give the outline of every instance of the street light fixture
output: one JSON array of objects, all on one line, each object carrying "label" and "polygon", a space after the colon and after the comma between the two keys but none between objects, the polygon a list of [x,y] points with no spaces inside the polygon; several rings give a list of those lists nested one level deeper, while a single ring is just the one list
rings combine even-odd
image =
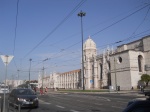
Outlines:
[{"label": "street light fixture", "polygon": [[83,81],[83,90],[85,90],[84,81],[84,63],[83,50],[83,28],[82,17],[86,15],[86,13],[81,11],[80,12],[79,14],[78,12],[78,16],[81,17],[81,30],[82,44],[82,69],[81,73],[82,71]]},{"label": "street light fixture", "polygon": [[30,83],[30,76],[31,64],[32,59],[29,59],[30,63],[29,72],[29,85]]}]

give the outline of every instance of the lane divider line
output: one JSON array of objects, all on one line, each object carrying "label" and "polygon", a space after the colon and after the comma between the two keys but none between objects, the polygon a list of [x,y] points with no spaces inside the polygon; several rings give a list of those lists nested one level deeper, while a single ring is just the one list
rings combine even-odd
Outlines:
[{"label": "lane divider line", "polygon": [[66,108],[65,107],[58,105],[56,105],[56,107],[62,108]]}]

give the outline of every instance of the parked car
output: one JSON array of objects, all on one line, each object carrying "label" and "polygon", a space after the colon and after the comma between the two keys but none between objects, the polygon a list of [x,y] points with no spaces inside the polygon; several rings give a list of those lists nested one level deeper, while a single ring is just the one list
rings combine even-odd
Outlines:
[{"label": "parked car", "polygon": [[150,86],[146,86],[143,91],[145,95],[146,96],[150,96]]},{"label": "parked car", "polygon": [[21,107],[36,107],[36,109],[39,105],[39,103],[38,98],[36,94],[32,89],[24,88],[16,88],[18,89],[13,89],[9,95],[8,98],[9,103],[14,105],[15,107],[19,105],[21,105]]},{"label": "parked car", "polygon": [[133,100],[129,102],[127,106],[123,111],[124,112],[150,112],[150,98],[143,100]]}]

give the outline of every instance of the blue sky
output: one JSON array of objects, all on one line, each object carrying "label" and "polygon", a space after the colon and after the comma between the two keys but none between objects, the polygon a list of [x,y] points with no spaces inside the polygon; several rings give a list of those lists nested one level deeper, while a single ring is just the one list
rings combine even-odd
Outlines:
[{"label": "blue sky", "polygon": [[[32,58],[31,67],[31,79],[37,79],[39,70],[41,72],[43,65],[47,74],[49,74],[52,72],[65,72],[81,68],[81,27],[80,20],[81,18],[76,15],[81,11],[86,12],[86,16],[83,19],[83,23],[84,37],[85,41],[89,35],[95,41],[99,54],[102,50],[108,46],[113,47],[136,40],[146,35],[150,34],[150,0],[18,0],[0,0],[0,55],[13,55],[14,57],[8,66],[7,78],[11,80],[13,76],[17,80],[17,70],[19,70],[19,78],[22,79],[28,80],[30,63],[29,59]],[[4,80],[5,71],[5,67],[2,61],[0,63],[0,81]],[[119,41],[123,41],[115,45],[114,43]],[[42,60],[49,58],[44,63]],[[18,11],[17,8],[17,1],[18,3]],[[131,39],[127,38],[134,37]]]}]

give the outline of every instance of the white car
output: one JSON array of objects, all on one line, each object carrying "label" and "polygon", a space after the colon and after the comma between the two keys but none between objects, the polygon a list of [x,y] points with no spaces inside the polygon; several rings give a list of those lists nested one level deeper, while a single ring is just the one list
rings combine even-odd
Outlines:
[{"label": "white car", "polygon": [[7,86],[0,86],[0,93],[5,93],[3,92],[8,93],[9,93],[9,87]]}]

